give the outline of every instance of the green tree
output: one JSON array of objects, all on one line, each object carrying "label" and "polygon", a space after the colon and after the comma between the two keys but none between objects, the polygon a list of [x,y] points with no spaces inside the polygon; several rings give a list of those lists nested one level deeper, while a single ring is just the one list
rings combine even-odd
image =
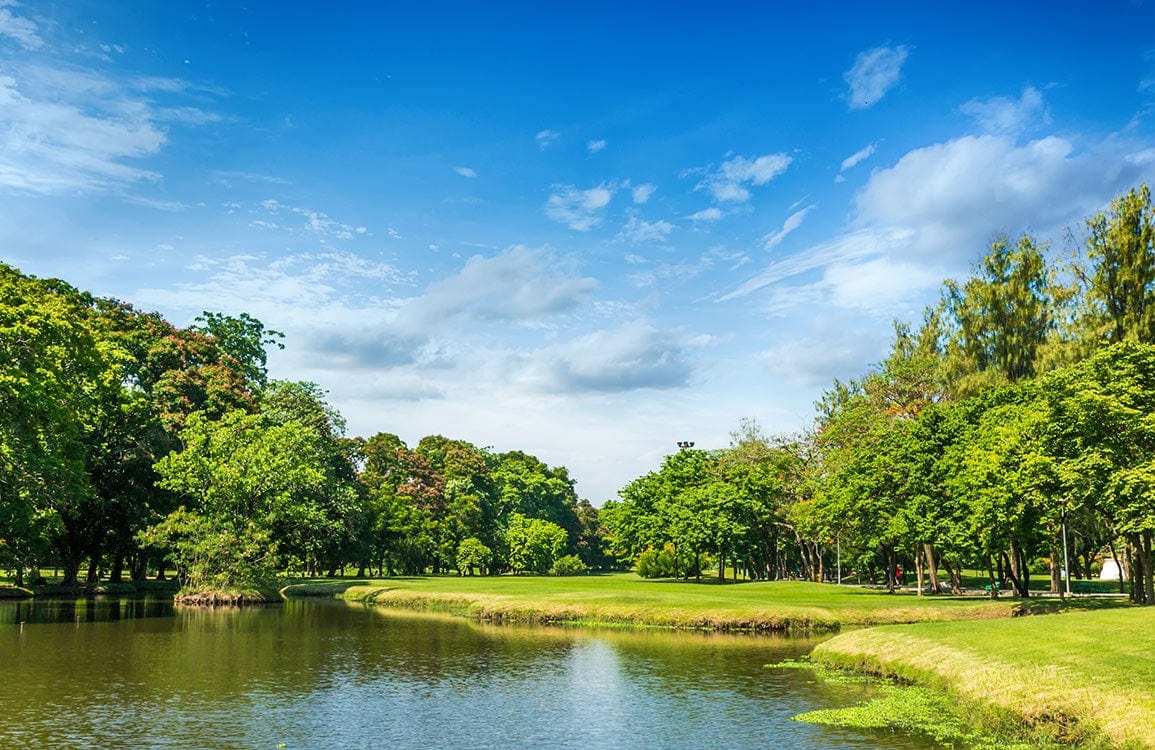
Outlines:
[{"label": "green tree", "polygon": [[559,526],[549,521],[535,518],[529,518],[519,513],[512,513],[504,535],[509,554],[509,564],[516,571],[530,571],[541,574],[546,574],[564,550],[567,542],[567,533]]}]

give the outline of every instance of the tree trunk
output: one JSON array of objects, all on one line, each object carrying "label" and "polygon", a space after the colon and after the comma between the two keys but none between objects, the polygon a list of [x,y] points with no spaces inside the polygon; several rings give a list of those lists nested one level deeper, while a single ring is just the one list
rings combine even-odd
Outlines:
[{"label": "tree trunk", "polygon": [[924,544],[923,548],[926,559],[926,564],[928,569],[931,582],[931,593],[936,595],[940,593],[939,582],[937,571],[937,564],[935,559],[933,545],[929,542]]},{"label": "tree trunk", "polygon": [[1062,571],[1059,560],[1062,552],[1056,545],[1056,540],[1052,540],[1050,547],[1050,561],[1049,565],[1050,581],[1050,593],[1062,595],[1064,592],[1062,584]]},{"label": "tree trunk", "polygon": [[917,596],[922,597],[924,594],[924,570],[923,557],[916,545],[915,553],[915,557],[917,584]]},{"label": "tree trunk", "polygon": [[1145,605],[1151,605],[1155,604],[1155,571],[1153,571],[1152,548],[1152,532],[1148,530],[1142,533],[1143,576],[1144,600]]},{"label": "tree trunk", "polygon": [[110,583],[121,583],[123,579],[123,573],[125,560],[123,552],[117,551],[114,556],[109,575],[109,579]]}]

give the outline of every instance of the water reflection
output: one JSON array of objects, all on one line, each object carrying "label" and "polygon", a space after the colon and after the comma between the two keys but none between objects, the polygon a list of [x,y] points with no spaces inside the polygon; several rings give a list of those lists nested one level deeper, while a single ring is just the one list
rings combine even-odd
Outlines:
[{"label": "water reflection", "polygon": [[799,670],[765,670],[763,664],[801,656],[814,645],[806,640],[713,634],[489,626],[328,601],[301,601],[277,607],[223,610],[177,607],[173,617],[136,616],[136,605],[120,604],[117,616],[88,621],[88,601],[54,620],[33,622],[11,604],[0,605],[0,622],[26,621],[25,627],[0,629],[0,654],[11,654],[1,671],[0,700],[17,720],[0,726],[1,747],[314,748],[417,747],[428,748],[743,748],[789,746],[797,748],[929,748],[923,740],[816,727],[789,720],[800,711],[851,703],[867,695],[866,686],[828,685]]},{"label": "water reflection", "polygon": [[157,617],[170,617],[173,613],[173,604],[171,598],[144,597],[140,598],[95,597],[79,599],[32,599],[10,602],[5,606],[0,606],[0,624],[31,624],[84,622],[88,623]]}]

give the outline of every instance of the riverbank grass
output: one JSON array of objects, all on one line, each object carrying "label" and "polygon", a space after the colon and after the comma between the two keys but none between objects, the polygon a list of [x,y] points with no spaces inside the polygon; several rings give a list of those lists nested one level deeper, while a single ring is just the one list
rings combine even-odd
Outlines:
[{"label": "riverbank grass", "polygon": [[1123,608],[1095,612],[1072,612],[1054,617],[1034,617],[970,623],[942,622],[882,627],[844,633],[816,647],[811,657],[820,664],[869,672],[948,693],[965,706],[976,722],[998,731],[1020,725],[1049,740],[1089,747],[1155,747],[1155,609]]},{"label": "riverbank grass", "polygon": [[[994,601],[981,597],[917,596],[910,592],[892,594],[874,589],[790,581],[754,582],[721,585],[662,580],[645,580],[632,573],[564,577],[514,576],[482,577],[424,576],[369,580],[317,580],[284,589],[285,596],[323,595],[414,610],[449,613],[479,620],[543,623],[571,623],[753,631],[828,630],[881,624],[1006,618],[1022,612],[1020,603],[1006,598]],[[1044,612],[1082,604],[1042,599],[1030,606]]]}]

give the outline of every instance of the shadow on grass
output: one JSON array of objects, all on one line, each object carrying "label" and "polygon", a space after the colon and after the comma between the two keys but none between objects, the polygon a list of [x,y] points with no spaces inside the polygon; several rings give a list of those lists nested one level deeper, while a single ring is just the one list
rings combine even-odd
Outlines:
[{"label": "shadow on grass", "polygon": [[1020,603],[1016,611],[1016,616],[1025,616],[1085,611],[1099,611],[1109,609],[1116,609],[1134,606],[1128,599],[1116,596],[1083,596],[1064,599],[1053,598],[1028,600]]}]

